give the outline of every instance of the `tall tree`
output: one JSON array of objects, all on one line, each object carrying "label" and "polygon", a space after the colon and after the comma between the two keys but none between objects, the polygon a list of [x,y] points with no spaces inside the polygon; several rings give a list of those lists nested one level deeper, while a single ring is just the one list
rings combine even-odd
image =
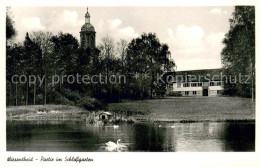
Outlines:
[{"label": "tall tree", "polygon": [[117,53],[120,58],[122,67],[124,66],[126,62],[126,58],[127,52],[128,42],[126,40],[122,39],[121,39],[116,43],[116,47]]},{"label": "tall tree", "polygon": [[[251,6],[236,6],[234,11],[233,16],[230,20],[230,30],[226,35],[223,41],[224,47],[221,54],[222,58],[222,62],[224,66],[224,74],[231,76],[227,83],[225,85],[225,94],[246,97],[254,97],[255,91],[254,86],[255,88],[255,74],[254,76],[255,70],[255,8]],[[243,75],[251,75],[250,80],[251,84],[247,82],[247,83],[239,80],[239,76]]]},{"label": "tall tree", "polygon": [[41,58],[42,61],[40,65],[42,65],[38,68],[43,70],[40,71],[42,72],[37,75],[41,75],[39,76],[44,77],[44,95],[43,104],[45,104],[47,103],[48,79],[48,75],[52,75],[53,74],[51,69],[50,66],[52,62],[51,56],[52,56],[54,49],[54,44],[51,40],[53,36],[51,32],[36,31],[38,32],[32,32],[31,37],[32,41],[39,45],[41,49],[42,53],[41,54],[42,57]]},{"label": "tall tree", "polygon": [[[77,60],[76,52],[79,46],[79,43],[77,39],[72,35],[68,33],[62,33],[62,32],[57,35],[52,37],[51,41],[55,44],[54,45],[53,63],[55,66],[55,70],[57,74],[61,76],[73,74],[76,70],[77,66],[76,64]],[[70,86],[68,83],[67,85],[65,81],[63,84],[63,86]]]},{"label": "tall tree", "polygon": [[6,14],[6,38],[7,40],[11,39],[17,35],[15,34],[17,34],[14,26],[14,22],[12,17],[11,12],[9,7],[7,7]]},{"label": "tall tree", "polygon": [[[28,33],[26,33],[26,35],[24,43],[25,53],[23,59],[23,66],[25,70],[24,73],[27,77],[28,79],[30,75],[32,75],[36,76],[43,73],[42,64],[42,54],[41,47],[36,43],[32,41]],[[34,82],[33,85],[34,86],[33,93],[33,102],[34,106],[36,104],[37,86],[37,82]],[[30,86],[31,86],[27,78],[27,86],[26,105],[27,105],[30,99],[29,100],[30,92]]]},{"label": "tall tree", "polygon": [[[167,45],[161,44],[159,40],[156,35],[157,34],[152,33],[148,33],[148,34],[145,33],[141,35],[142,36],[132,40],[128,46],[127,55],[127,65],[130,73],[135,74],[140,74],[141,76],[145,75],[145,79],[149,78],[150,87],[149,85],[150,92],[149,90],[150,98],[154,97],[153,96],[154,90],[157,84],[156,81],[157,76],[163,73],[163,68],[166,63],[169,62],[169,56],[170,52],[168,49]],[[143,85],[147,83],[147,81],[143,82],[143,77],[134,76],[136,81],[139,79],[138,83],[142,83],[136,85],[141,85],[141,92],[145,93],[144,90],[148,88],[146,87],[148,86]]]},{"label": "tall tree", "polygon": [[23,45],[18,43],[11,46],[8,46],[6,50],[6,89],[7,89],[6,93],[7,101],[7,105],[18,105],[18,98],[24,97],[22,93],[21,95],[18,91],[18,78],[13,76],[18,75],[22,75],[24,70],[22,67],[24,53],[24,49]]},{"label": "tall tree", "polygon": [[[104,70],[100,72],[105,76],[105,78],[109,80],[110,76],[112,75],[116,75],[118,71],[119,63],[119,61],[117,57],[116,58],[117,51],[116,47],[116,43],[113,38],[109,37],[110,36],[106,36],[102,38],[100,43],[98,46],[101,52],[100,53],[100,59],[101,65]],[[106,97],[106,101],[110,102],[115,101],[115,94],[114,89],[115,91],[115,85],[110,83],[111,82],[108,82],[103,85],[104,91],[103,91]]]}]

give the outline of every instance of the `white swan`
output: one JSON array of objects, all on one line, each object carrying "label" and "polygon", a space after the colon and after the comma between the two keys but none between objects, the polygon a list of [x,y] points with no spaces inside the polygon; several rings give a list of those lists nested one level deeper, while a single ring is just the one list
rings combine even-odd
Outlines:
[{"label": "white swan", "polygon": [[114,129],[120,128],[119,127],[119,125],[113,125]]},{"label": "white swan", "polygon": [[120,143],[118,143],[122,140],[120,138],[119,140],[118,138],[117,143],[112,142],[110,141],[104,144],[108,145],[106,146],[109,147],[115,147],[113,148],[118,147],[120,146]]}]

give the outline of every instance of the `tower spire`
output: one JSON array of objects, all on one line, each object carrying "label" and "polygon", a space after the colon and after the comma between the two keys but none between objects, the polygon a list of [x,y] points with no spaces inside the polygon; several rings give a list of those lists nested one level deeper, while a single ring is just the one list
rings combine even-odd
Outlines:
[{"label": "tower spire", "polygon": [[90,14],[88,12],[88,8],[87,6],[87,11],[85,15],[85,23],[90,23]]}]

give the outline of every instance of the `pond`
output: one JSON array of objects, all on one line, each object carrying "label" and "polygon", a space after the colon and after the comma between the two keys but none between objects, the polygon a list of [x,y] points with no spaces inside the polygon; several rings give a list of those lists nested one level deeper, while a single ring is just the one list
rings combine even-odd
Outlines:
[{"label": "pond", "polygon": [[[28,121],[12,120],[6,122],[7,138],[7,151],[40,151],[63,152],[104,152],[108,151],[149,152],[212,152],[255,151],[255,122],[240,123],[220,122],[185,123],[179,123],[151,124],[147,123],[121,124],[118,126],[109,125],[101,126],[97,126],[87,125],[83,122],[79,121]],[[109,141],[115,142],[119,139],[121,139],[121,147],[107,147],[105,143]]]}]

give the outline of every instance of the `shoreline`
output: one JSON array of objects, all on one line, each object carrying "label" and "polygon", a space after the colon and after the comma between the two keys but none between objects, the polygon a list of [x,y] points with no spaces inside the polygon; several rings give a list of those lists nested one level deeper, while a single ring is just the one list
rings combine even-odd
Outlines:
[{"label": "shoreline", "polygon": [[[95,117],[98,117],[97,116],[100,111],[98,111],[78,110],[78,108],[74,106],[64,106],[62,107],[67,107],[71,109],[75,108],[76,110],[71,111],[66,109],[67,110],[63,110],[57,111],[58,110],[41,111],[37,111],[37,107],[44,108],[44,106],[43,106],[38,105],[35,109],[35,106],[22,106],[8,107],[7,110],[6,121],[13,121],[11,120],[18,121],[80,121],[84,122],[91,117],[91,114],[95,112]],[[248,118],[242,119],[224,119],[180,119],[158,118],[152,118],[151,116],[147,115],[134,115],[128,116],[120,114],[119,113],[120,116],[112,119],[110,123],[114,122],[119,123],[125,123],[129,122],[130,123],[143,123],[147,122],[158,123],[188,123],[211,122],[231,122],[238,123],[255,122],[255,119],[246,119]],[[25,109],[23,110],[22,110],[21,114],[17,114],[10,116],[10,112],[11,113],[17,108],[21,108],[21,107]],[[56,108],[60,106],[61,105],[50,105]]]},{"label": "shoreline", "polygon": [[[198,98],[182,99],[178,98],[166,99],[154,99],[142,101],[128,101],[120,103],[110,103],[105,110],[90,111],[75,106],[65,105],[57,105],[53,104],[43,105],[13,106],[8,106],[6,109],[6,119],[9,120],[79,120],[93,123],[100,122],[111,122],[116,124],[123,122],[133,123],[134,122],[156,122],[181,123],[204,122],[251,122],[255,121],[255,103],[250,102],[250,99],[231,97],[215,97],[213,98]],[[101,113],[106,115],[102,116]]]},{"label": "shoreline", "polygon": [[[208,122],[209,123],[218,123],[222,122],[233,123],[255,123],[255,119],[246,119],[236,120],[225,119],[221,120],[166,120],[146,121],[134,121],[130,123],[204,123]],[[6,119],[6,121],[78,121],[85,122],[85,120],[83,119]],[[119,123],[129,123],[126,121],[122,121]]]}]

